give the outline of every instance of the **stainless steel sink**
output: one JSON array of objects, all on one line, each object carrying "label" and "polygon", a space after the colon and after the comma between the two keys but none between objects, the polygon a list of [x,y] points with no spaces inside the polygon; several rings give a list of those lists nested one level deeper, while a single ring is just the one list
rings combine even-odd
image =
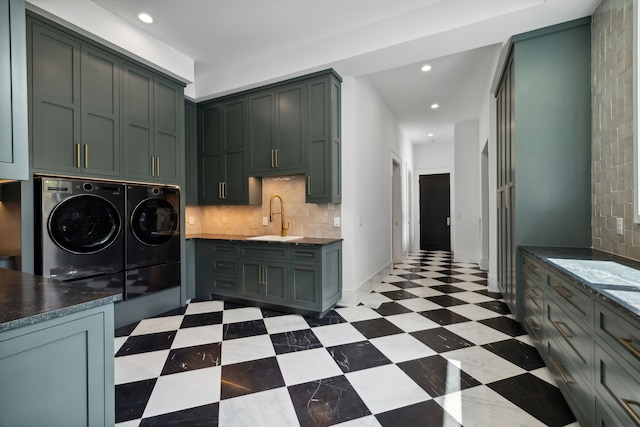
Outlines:
[{"label": "stainless steel sink", "polygon": [[266,241],[285,242],[301,239],[305,236],[287,236],[283,237],[279,235],[264,235],[262,236],[248,237],[247,240]]}]

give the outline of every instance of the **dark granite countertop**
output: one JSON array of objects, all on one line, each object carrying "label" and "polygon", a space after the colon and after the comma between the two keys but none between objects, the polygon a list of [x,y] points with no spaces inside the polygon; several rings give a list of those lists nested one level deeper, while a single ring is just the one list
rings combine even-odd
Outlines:
[{"label": "dark granite countertop", "polygon": [[534,256],[567,280],[579,286],[598,298],[627,318],[640,322],[640,262],[590,248],[576,248],[536,247],[527,246],[519,248],[524,252]]},{"label": "dark granite countertop", "polygon": [[298,239],[287,241],[271,241],[251,240],[247,239],[255,236],[243,235],[217,234],[200,233],[198,234],[190,234],[186,235],[186,239],[193,239],[216,240],[234,242],[249,242],[259,244],[278,244],[316,246],[323,246],[342,241],[342,239],[336,238],[319,238],[305,237]]},{"label": "dark granite countertop", "polygon": [[6,331],[28,325],[59,317],[91,308],[115,302],[122,299],[122,293],[115,290],[94,289],[89,287],[75,284],[55,281],[47,278],[24,273],[18,271],[0,268],[0,332]]}]

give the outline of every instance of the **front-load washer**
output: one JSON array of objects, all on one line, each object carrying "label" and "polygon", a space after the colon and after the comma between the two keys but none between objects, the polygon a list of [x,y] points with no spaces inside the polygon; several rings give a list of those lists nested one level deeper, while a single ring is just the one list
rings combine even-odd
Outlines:
[{"label": "front-load washer", "polygon": [[132,184],[126,184],[126,215],[127,219],[126,236],[126,261],[125,266],[126,276],[125,299],[176,286],[180,286],[180,228],[179,224],[180,194],[179,188],[171,186]]},{"label": "front-load washer", "polygon": [[78,281],[92,287],[124,289],[124,232],[125,188],[123,184],[73,178],[51,177],[35,177],[36,228],[35,272],[40,275],[63,281]]}]

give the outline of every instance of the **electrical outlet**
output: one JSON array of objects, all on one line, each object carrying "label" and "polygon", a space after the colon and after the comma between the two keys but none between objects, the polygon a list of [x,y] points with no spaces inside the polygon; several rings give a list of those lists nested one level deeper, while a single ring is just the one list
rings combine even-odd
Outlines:
[{"label": "electrical outlet", "polygon": [[616,218],[616,230],[618,235],[623,235],[624,233],[623,218]]},{"label": "electrical outlet", "polygon": [[333,223],[334,227],[340,227],[341,224],[340,217],[334,217],[334,221]]},{"label": "electrical outlet", "polygon": [[267,226],[268,224],[268,217],[264,216],[266,217],[263,217],[262,224],[263,226]]},{"label": "electrical outlet", "polygon": [[189,223],[190,225],[194,225],[195,224],[195,220],[193,216],[190,216],[189,219]]}]

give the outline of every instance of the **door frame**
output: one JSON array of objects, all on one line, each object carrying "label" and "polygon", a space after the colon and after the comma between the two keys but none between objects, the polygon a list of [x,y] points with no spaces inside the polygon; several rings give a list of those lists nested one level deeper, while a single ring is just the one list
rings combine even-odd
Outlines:
[{"label": "door frame", "polygon": [[451,252],[455,252],[455,239],[454,234],[456,230],[455,225],[456,212],[455,205],[455,176],[453,168],[444,168],[414,169],[413,173],[412,203],[413,207],[412,213],[413,215],[413,228],[412,251],[420,251],[420,189],[419,180],[421,175],[449,174],[450,178],[450,207],[451,223],[450,227],[451,243]]},{"label": "door frame", "polygon": [[399,159],[392,155],[391,164],[391,193],[390,197],[391,205],[391,253],[393,262],[401,262],[404,256],[403,249],[404,224],[403,223],[404,209],[402,201],[402,165]]}]

